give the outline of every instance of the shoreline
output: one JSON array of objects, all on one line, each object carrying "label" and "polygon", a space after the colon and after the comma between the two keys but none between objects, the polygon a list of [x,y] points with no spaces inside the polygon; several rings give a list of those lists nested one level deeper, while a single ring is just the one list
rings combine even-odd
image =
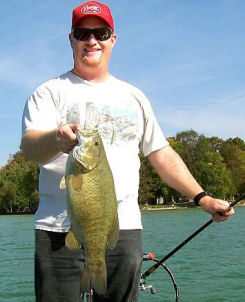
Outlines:
[{"label": "shoreline", "polygon": [[[140,211],[158,211],[177,210],[196,209],[202,209],[199,205],[199,207],[194,206],[192,202],[191,204],[180,206],[171,205],[167,206],[157,206],[151,205],[140,206]],[[34,212],[21,212],[17,213],[0,213],[0,216],[11,216],[29,215],[33,215],[36,213]],[[245,206],[245,202],[244,200],[239,203],[240,204],[235,205],[235,209],[237,207],[243,207]]]},{"label": "shoreline", "polygon": [[[140,208],[141,211],[157,211],[172,210],[187,209],[194,209],[194,207],[177,207],[176,206],[170,207],[153,207],[148,206]],[[195,207],[196,208],[198,209],[198,207]]]},{"label": "shoreline", "polygon": [[[140,211],[157,211],[172,210],[176,210],[197,209],[203,209],[199,206],[200,207],[192,206],[171,206],[161,207],[147,206],[143,206],[145,207],[140,207]],[[237,207],[244,207],[245,205],[245,201],[243,201],[243,202],[237,205],[235,205],[235,209]]]}]

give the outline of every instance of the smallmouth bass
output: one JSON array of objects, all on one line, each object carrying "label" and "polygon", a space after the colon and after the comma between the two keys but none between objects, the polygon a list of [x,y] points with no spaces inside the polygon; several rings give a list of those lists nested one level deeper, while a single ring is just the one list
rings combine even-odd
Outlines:
[{"label": "smallmouth bass", "polygon": [[119,229],[119,225],[117,211],[117,202],[112,172],[108,163],[102,140],[98,130],[84,130],[81,126],[77,128],[78,145],[73,148],[68,157],[66,166],[65,179],[67,206],[67,212],[71,222],[71,226],[65,240],[66,246],[70,249],[79,249],[83,245],[85,252],[85,264],[81,282],[81,292],[93,289],[99,294],[105,294],[107,286],[107,277],[105,259],[105,253],[106,247],[115,248],[118,239]]}]

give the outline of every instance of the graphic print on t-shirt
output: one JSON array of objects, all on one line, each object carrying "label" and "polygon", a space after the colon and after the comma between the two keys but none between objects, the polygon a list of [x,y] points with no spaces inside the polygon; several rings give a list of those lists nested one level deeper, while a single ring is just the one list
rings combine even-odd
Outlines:
[{"label": "graphic print on t-shirt", "polygon": [[98,128],[100,132],[102,138],[105,143],[110,144],[119,144],[123,141],[131,141],[139,138],[139,119],[137,110],[131,106],[131,109],[128,104],[124,103],[119,106],[114,104],[106,105],[102,103],[97,103],[90,101],[85,102],[87,103],[79,104],[78,102],[71,104],[71,106],[67,108],[67,113],[66,118],[68,123],[78,123],[84,126],[85,128],[90,129]]}]

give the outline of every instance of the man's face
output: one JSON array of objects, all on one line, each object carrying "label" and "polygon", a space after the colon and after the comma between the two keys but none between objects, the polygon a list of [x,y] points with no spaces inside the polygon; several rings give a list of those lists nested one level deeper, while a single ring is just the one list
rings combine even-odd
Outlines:
[{"label": "man's face", "polygon": [[[96,67],[101,66],[107,69],[111,52],[116,40],[116,35],[112,34],[110,38],[104,41],[100,41],[95,38],[92,33],[89,38],[85,41],[80,41],[75,39],[71,33],[69,37],[73,51],[74,63],[75,69],[79,71],[80,70],[84,69],[84,67]],[[101,28],[108,27],[104,21],[99,18],[91,16],[83,19],[79,24],[78,27],[85,28],[91,28],[89,29],[97,28]]]}]

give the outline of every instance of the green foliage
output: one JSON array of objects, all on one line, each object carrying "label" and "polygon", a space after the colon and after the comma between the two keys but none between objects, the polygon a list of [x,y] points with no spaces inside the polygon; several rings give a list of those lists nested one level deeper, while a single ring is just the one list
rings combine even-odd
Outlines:
[{"label": "green foliage", "polygon": [[154,204],[157,197],[163,196],[162,195],[162,189],[164,185],[162,181],[158,176],[156,172],[147,159],[141,155],[140,154],[141,166],[140,175],[141,175],[140,179],[139,194],[139,203],[142,204],[146,203],[150,204]]},{"label": "green foliage", "polygon": [[240,143],[240,139],[237,138],[233,140],[232,139],[228,139],[223,145],[220,152],[224,159],[225,164],[226,163],[227,167],[231,173],[232,182],[235,188],[236,192],[240,193],[244,192],[245,182],[245,155],[244,144]]},{"label": "green foliage", "polygon": [[[170,137],[168,141],[175,151],[180,154],[190,171],[204,189],[212,193],[215,197],[224,199],[231,198],[236,193],[241,193],[245,191],[245,144],[243,140],[239,138],[231,138],[225,141],[217,137],[213,137],[209,138],[193,130],[190,130],[177,133],[175,137]],[[140,189],[139,199],[142,203],[148,200],[152,203],[156,203],[157,197],[162,196],[165,202],[169,202],[174,199],[177,203],[181,195],[161,181],[157,180],[158,177],[146,159],[141,159],[140,184],[144,187]]]},{"label": "green foliage", "polygon": [[219,197],[223,199],[235,193],[235,189],[232,183],[231,178],[231,173],[227,168],[220,154],[214,152],[208,151],[203,154],[202,160],[197,163],[197,179],[201,186],[207,191],[212,192],[213,196]]},{"label": "green foliage", "polygon": [[235,138],[230,138],[226,140],[226,144],[234,145],[238,147],[240,150],[245,151],[245,142],[241,139],[237,137]]},{"label": "green foliage", "polygon": [[0,186],[1,190],[0,197],[0,213],[12,213],[31,212],[36,209],[36,206],[38,202],[38,179],[39,171],[38,166],[36,163],[25,160],[20,152],[16,152],[9,160],[6,166],[0,170]]},{"label": "green foliage", "polygon": [[5,212],[9,213],[13,213],[15,209],[16,200],[17,186],[11,182],[5,181],[4,179],[0,179],[0,213],[5,213]]}]

